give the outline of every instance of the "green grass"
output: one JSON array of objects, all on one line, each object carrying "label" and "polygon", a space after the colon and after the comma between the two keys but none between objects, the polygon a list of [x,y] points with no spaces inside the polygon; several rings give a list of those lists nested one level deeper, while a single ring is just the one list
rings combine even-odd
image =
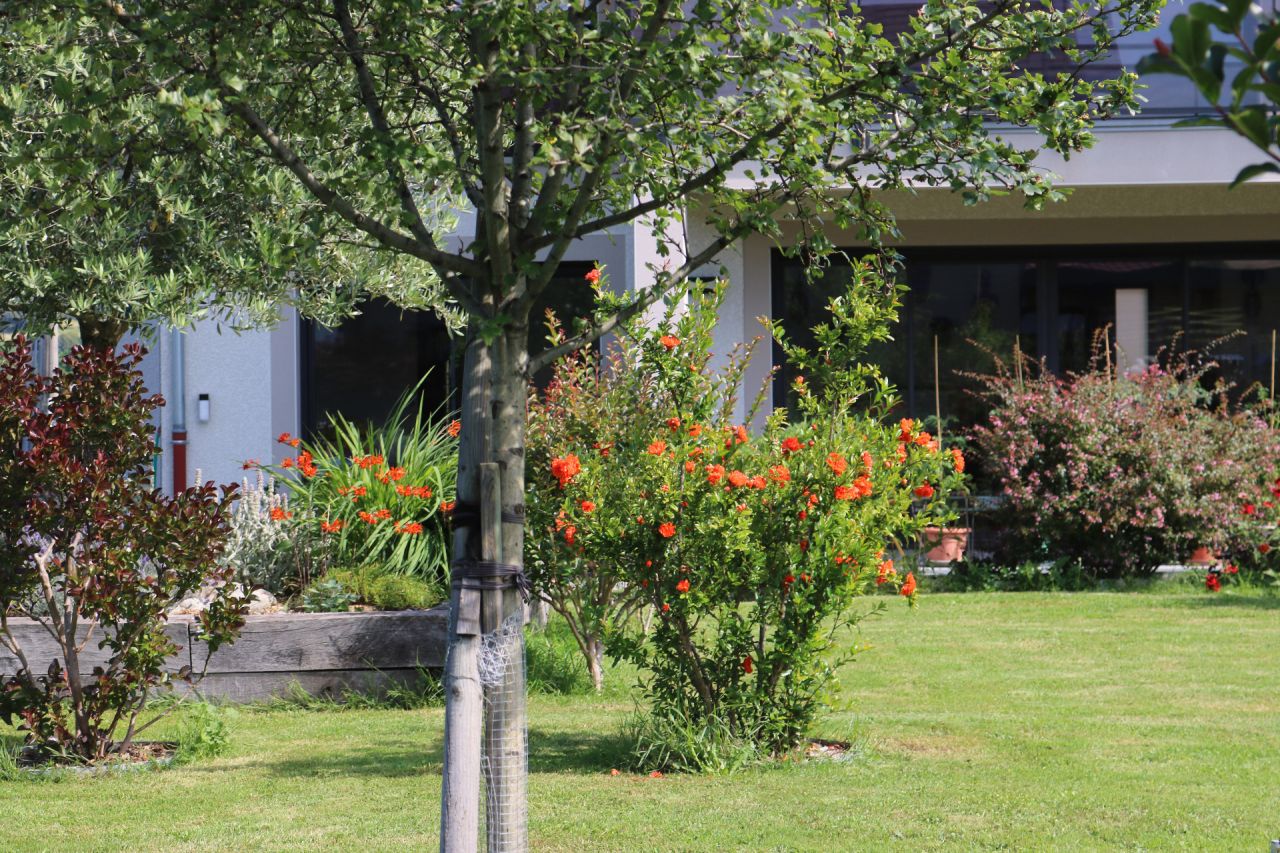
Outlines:
[{"label": "green grass", "polygon": [[[1092,594],[928,595],[914,613],[901,606],[865,624],[860,638],[876,646],[841,672],[849,708],[826,719],[815,734],[856,739],[858,756],[847,762],[778,766],[721,776],[610,776],[624,747],[616,733],[633,705],[621,685],[602,696],[537,696],[530,698],[531,843],[538,850],[916,850],[1142,849],[1263,850],[1280,829],[1280,599],[1226,595]],[[385,850],[433,848],[437,836],[442,710],[256,711],[237,715],[228,756],[164,772],[52,783],[0,782],[0,850]],[[628,676],[611,669],[615,686]]]}]

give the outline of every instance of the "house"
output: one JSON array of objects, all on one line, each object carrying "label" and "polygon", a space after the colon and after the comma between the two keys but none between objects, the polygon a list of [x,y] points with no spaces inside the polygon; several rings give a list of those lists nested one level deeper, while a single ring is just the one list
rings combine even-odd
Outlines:
[{"label": "house", "polygon": [[[1002,198],[970,208],[947,190],[924,188],[886,198],[899,220],[909,291],[892,345],[876,354],[904,396],[904,413],[922,417],[933,412],[935,339],[944,413],[969,417],[955,370],[980,364],[979,352],[964,342],[972,337],[1003,353],[1018,348],[1058,371],[1083,368],[1094,331],[1110,325],[1122,367],[1141,366],[1178,333],[1194,348],[1241,330],[1218,348],[1227,375],[1243,384],[1270,379],[1273,331],[1280,327],[1280,181],[1262,179],[1228,191],[1238,168],[1260,156],[1248,143],[1223,130],[1171,126],[1207,107],[1190,85],[1176,78],[1154,78],[1143,115],[1113,120],[1097,129],[1097,147],[1068,161],[1044,156],[1039,165],[1058,174],[1073,197],[1040,213],[1025,212],[1018,199]],[[240,479],[243,461],[280,458],[279,433],[307,434],[322,427],[326,411],[339,410],[354,418],[379,417],[404,388],[431,371],[425,382],[429,399],[447,400],[453,353],[441,322],[427,314],[403,315],[390,306],[370,305],[362,315],[330,331],[286,313],[275,330],[236,335],[207,322],[182,335],[164,334],[147,364],[149,384],[171,398],[158,426],[163,452],[158,463],[163,483],[188,482],[196,472],[222,482]],[[811,322],[844,272],[834,264],[820,287],[804,287],[798,265],[755,237],[728,250],[703,272],[712,277],[722,268],[730,283],[717,339],[721,350],[758,334],[757,316],[779,316],[796,335]],[[580,240],[561,266],[553,299],[565,314],[590,296],[581,278],[595,263],[607,264],[614,286],[635,288],[647,282],[658,259],[655,240],[642,229],[624,227]],[[869,2],[864,8],[893,31],[916,8],[911,4]],[[1113,65],[1132,67],[1150,48],[1155,32],[1129,38],[1113,58]],[[753,386],[769,369],[760,359],[747,377]],[[857,248],[833,227],[835,244]]]}]

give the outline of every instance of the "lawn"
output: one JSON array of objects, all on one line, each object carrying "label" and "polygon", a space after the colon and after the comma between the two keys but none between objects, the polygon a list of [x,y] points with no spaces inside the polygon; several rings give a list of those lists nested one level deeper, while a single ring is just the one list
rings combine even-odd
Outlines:
[{"label": "lawn", "polygon": [[[533,697],[530,702],[531,846],[543,850],[794,850],[1147,849],[1264,850],[1280,824],[1280,600],[1221,594],[1001,594],[927,595],[914,613],[901,606],[863,625],[860,639],[875,647],[841,671],[848,707],[827,719],[815,734],[855,740],[853,760],[770,767],[729,776],[610,776],[622,749],[617,729],[633,704],[620,687],[601,697]],[[437,841],[443,711],[245,711],[234,719],[233,751],[224,758],[166,772],[52,783],[0,782],[0,850],[388,850],[433,848]]]}]

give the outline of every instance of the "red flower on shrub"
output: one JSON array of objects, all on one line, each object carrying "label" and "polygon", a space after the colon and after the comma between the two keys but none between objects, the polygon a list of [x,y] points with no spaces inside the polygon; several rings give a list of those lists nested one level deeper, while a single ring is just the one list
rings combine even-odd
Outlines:
[{"label": "red flower on shrub", "polygon": [[674,536],[676,532],[676,528],[672,522],[663,522],[658,526],[658,531],[663,538],[670,538]]},{"label": "red flower on shrub", "polygon": [[933,497],[935,493],[934,488],[929,483],[925,483],[913,490],[913,493],[917,498],[928,499]]},{"label": "red flower on shrub", "polygon": [[1269,553],[1271,546],[1267,543],[1264,542],[1258,546],[1260,552],[1263,554]]},{"label": "red flower on shrub", "polygon": [[569,524],[564,527],[563,531],[563,535],[566,543],[570,545],[574,544],[577,530],[576,526]]},{"label": "red flower on shrub", "polygon": [[687,593],[690,588],[690,583],[688,579],[681,579],[676,585],[677,592],[682,593]]},{"label": "red flower on shrub", "polygon": [[673,349],[681,343],[680,339],[671,335],[663,335],[659,340],[662,345],[669,351]]},{"label": "red flower on shrub", "polygon": [[680,426],[681,422],[678,417],[674,417],[667,419],[666,424],[669,429],[673,431],[677,430]]},{"label": "red flower on shrub", "polygon": [[784,590],[789,588],[794,582],[796,577],[789,573],[784,576],[782,583],[783,583]]},{"label": "red flower on shrub", "polygon": [[749,482],[749,478],[742,472],[738,470],[733,470],[728,476],[729,484],[737,489],[747,485]]},{"label": "red flower on shrub", "polygon": [[695,423],[688,428],[688,435],[695,438],[700,436],[703,431],[703,425]]},{"label": "red flower on shrub", "polygon": [[1205,582],[1205,586],[1208,591],[1215,592],[1219,591],[1221,587],[1221,581],[1216,573],[1210,573],[1206,575]]},{"label": "red flower on shrub", "polygon": [[863,451],[860,458],[862,462],[864,474],[869,475],[873,469],[873,458],[871,452]]},{"label": "red flower on shrub", "polygon": [[827,456],[826,463],[828,466],[836,475],[841,476],[846,472],[848,466],[847,461],[844,456],[836,452],[832,452]]},{"label": "red flower on shrub", "polygon": [[749,441],[749,435],[745,427],[746,426],[739,425],[734,428],[733,432],[736,443],[741,444],[745,443]]},{"label": "red flower on shrub", "polygon": [[715,464],[706,466],[708,484],[715,485],[724,477],[726,470],[723,465]]},{"label": "red flower on shrub", "polygon": [[950,452],[953,458],[953,464],[954,470],[958,473],[964,473],[966,461],[962,452],[957,448],[952,448]]},{"label": "red flower on shrub", "polygon": [[1224,573],[1229,574],[1237,574],[1239,570],[1237,565],[1229,563],[1225,565],[1223,569]]},{"label": "red flower on shrub", "polygon": [[782,441],[781,446],[782,450],[787,453],[794,453],[800,451],[802,446],[800,441],[795,437],[787,437]]},{"label": "red flower on shrub", "polygon": [[744,658],[742,664],[743,669],[746,674],[752,674],[753,670],[753,658],[749,655]]},{"label": "red flower on shrub", "polygon": [[596,509],[596,505],[593,501],[587,500],[582,500],[580,506],[584,513],[592,513]]},{"label": "red flower on shrub", "polygon": [[836,485],[834,492],[836,500],[855,500],[858,496],[857,490],[851,486],[841,485]]},{"label": "red flower on shrub", "polygon": [[564,457],[555,458],[551,461],[550,468],[552,474],[559,482],[562,489],[581,471],[580,459],[575,454],[569,454]]},{"label": "red flower on shrub", "polygon": [[1246,516],[1253,516],[1256,512],[1256,508],[1254,504],[1250,503],[1245,503],[1242,508],[1242,513]]},{"label": "red flower on shrub", "polygon": [[696,469],[696,464],[691,460],[689,460],[684,463],[684,469],[686,473],[691,473]]},{"label": "red flower on shrub", "polygon": [[908,442],[912,441],[914,434],[914,421],[910,419],[905,418],[900,420],[899,425],[900,429],[899,436],[899,441],[904,442]]},{"label": "red flower on shrub", "polygon": [[294,459],[291,457],[285,457],[281,464],[282,468],[287,469],[293,468],[294,464]]},{"label": "red flower on shrub", "polygon": [[909,572],[900,590],[900,594],[907,597],[911,596],[916,592],[917,586],[916,580],[913,572]]},{"label": "red flower on shrub", "polygon": [[601,272],[599,268],[594,268],[587,272],[584,277],[586,281],[593,285],[597,284],[601,277]]},{"label": "red flower on shrub", "polygon": [[778,485],[783,485],[791,481],[791,475],[789,470],[785,465],[781,465],[772,466],[769,471],[769,478]]},{"label": "red flower on shrub", "polygon": [[892,560],[884,560],[878,567],[876,581],[877,585],[885,583],[895,574],[894,565]]},{"label": "red flower on shrub", "polygon": [[665,442],[660,440],[656,440],[649,445],[646,450],[646,454],[658,456],[663,454],[666,450],[667,446]]}]

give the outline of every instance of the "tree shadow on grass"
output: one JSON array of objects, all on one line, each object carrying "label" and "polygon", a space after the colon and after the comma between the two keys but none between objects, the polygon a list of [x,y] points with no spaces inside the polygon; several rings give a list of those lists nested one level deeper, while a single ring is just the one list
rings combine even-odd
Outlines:
[{"label": "tree shadow on grass", "polygon": [[1257,596],[1245,596],[1225,594],[1211,594],[1207,593],[1202,596],[1182,596],[1174,597],[1169,600],[1169,605],[1192,609],[1219,609],[1223,608],[1265,610],[1280,610],[1280,596],[1275,595]]},{"label": "tree shadow on grass", "polygon": [[[442,766],[442,744],[437,738],[418,744],[406,743],[338,749],[331,746],[294,757],[275,758],[268,754],[260,760],[254,760],[244,769],[261,769],[272,775],[295,778],[365,777],[400,778],[440,775]],[[196,764],[185,769],[219,775],[235,769],[215,764]]]},{"label": "tree shadow on grass", "polygon": [[568,773],[595,774],[626,766],[629,756],[630,744],[621,732],[570,732],[529,729],[529,769],[531,773]]}]

